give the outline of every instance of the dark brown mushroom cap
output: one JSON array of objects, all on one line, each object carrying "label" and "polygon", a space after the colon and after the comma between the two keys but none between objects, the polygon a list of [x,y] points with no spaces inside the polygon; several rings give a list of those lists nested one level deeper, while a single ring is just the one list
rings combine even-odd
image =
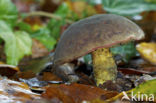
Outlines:
[{"label": "dark brown mushroom cap", "polygon": [[144,33],[143,32],[136,24],[124,17],[112,14],[99,14],[101,15],[97,15],[86,18],[72,24],[62,35],[56,48],[54,56],[54,65],[59,65],[64,63],[69,62],[75,59],[93,51],[97,49],[98,48],[108,48],[113,46],[119,43],[124,43],[131,40],[139,40],[144,37]]}]

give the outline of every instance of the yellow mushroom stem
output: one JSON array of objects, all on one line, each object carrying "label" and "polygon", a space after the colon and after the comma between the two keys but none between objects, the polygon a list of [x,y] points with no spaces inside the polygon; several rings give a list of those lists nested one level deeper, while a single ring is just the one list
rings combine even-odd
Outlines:
[{"label": "yellow mushroom stem", "polygon": [[92,56],[93,68],[94,68],[93,70],[96,83],[97,87],[98,86],[108,80],[112,80],[112,81],[116,79],[117,73],[117,67],[111,52],[110,53],[109,49],[105,48],[100,48],[98,49],[93,52],[92,51]]}]

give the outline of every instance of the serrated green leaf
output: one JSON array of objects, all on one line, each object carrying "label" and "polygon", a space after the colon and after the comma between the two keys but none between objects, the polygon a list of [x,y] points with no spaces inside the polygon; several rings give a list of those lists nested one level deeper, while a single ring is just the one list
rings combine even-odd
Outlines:
[{"label": "serrated green leaf", "polygon": [[144,11],[147,11],[156,10],[156,4],[146,2],[145,0],[102,0],[102,3],[104,10],[108,11],[106,12],[122,15],[128,15],[126,16],[134,15],[138,14]]},{"label": "serrated green leaf", "polygon": [[5,44],[5,53],[7,57],[7,64],[16,65],[18,64],[19,60],[21,60],[22,59],[24,55],[28,55],[32,53],[31,52],[32,41],[28,34],[26,32],[22,31],[13,32],[7,23],[1,20],[0,23],[0,38],[4,40]]},{"label": "serrated green leaf", "polygon": [[0,0],[0,19],[4,20],[10,23],[9,25],[14,25],[14,23],[15,23],[18,16],[18,12],[15,5],[10,1],[12,0]]},{"label": "serrated green leaf", "polygon": [[40,41],[44,46],[45,44],[45,46],[49,51],[53,49],[56,44],[56,40],[50,35],[50,30],[45,27],[43,28],[42,28],[37,31],[33,33],[32,33],[31,37],[36,39]]},{"label": "serrated green leaf", "polygon": [[120,46],[114,47],[110,49],[113,55],[120,55],[121,56],[123,61],[127,63],[132,57],[136,56],[137,51],[136,50],[134,43],[135,42],[130,42],[126,44]]}]

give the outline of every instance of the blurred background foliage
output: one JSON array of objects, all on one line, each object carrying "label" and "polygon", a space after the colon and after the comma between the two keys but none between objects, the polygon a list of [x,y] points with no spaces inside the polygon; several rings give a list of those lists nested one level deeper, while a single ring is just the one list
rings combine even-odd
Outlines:
[{"label": "blurred background foliage", "polygon": [[[1,56],[1,61],[6,61],[7,64],[18,65],[19,62],[24,56],[32,54],[32,55],[28,57],[34,58],[39,57],[46,55],[55,49],[55,48],[60,36],[67,27],[74,22],[92,15],[99,14],[111,13],[120,15],[125,16],[139,24],[142,28],[148,32],[150,36],[146,38],[151,38],[149,31],[154,30],[153,28],[147,28],[145,22],[156,22],[156,12],[155,14],[156,6],[156,0],[0,0],[0,43],[3,49],[0,51],[4,51],[5,57]],[[137,52],[135,47],[135,43],[129,43],[125,45],[113,48],[111,50],[114,55],[121,55],[123,62],[128,62],[132,57],[136,56]],[[87,57],[90,58],[90,56],[86,56],[85,59],[88,63]],[[147,39],[148,42],[152,39]],[[35,45],[37,39],[37,45],[33,46]],[[151,23],[150,25],[156,25]]]}]

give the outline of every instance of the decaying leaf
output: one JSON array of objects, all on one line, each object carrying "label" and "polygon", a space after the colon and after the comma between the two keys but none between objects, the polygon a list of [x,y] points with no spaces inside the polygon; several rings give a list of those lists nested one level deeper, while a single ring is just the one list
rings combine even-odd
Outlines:
[{"label": "decaying leaf", "polygon": [[37,58],[45,56],[49,53],[47,49],[48,48],[44,48],[46,47],[39,41],[35,39],[32,39],[33,44],[32,45],[32,58]]},{"label": "decaying leaf", "polygon": [[156,79],[152,80],[150,80],[141,84],[135,88],[130,90],[126,92],[124,91],[119,94],[116,96],[112,98],[107,100],[108,101],[110,102],[111,100],[111,102],[117,100],[122,100],[124,96],[124,99],[127,99],[129,101],[140,101],[144,102],[142,101],[150,102],[148,101],[152,102],[156,102],[156,98],[154,98],[156,95],[156,89],[155,87],[156,83]]},{"label": "decaying leaf", "polygon": [[0,64],[0,75],[10,77],[14,75],[16,74],[14,73],[20,72],[19,68],[15,66],[11,65],[4,64]]},{"label": "decaying leaf", "polygon": [[101,97],[105,97],[105,99],[111,98],[113,96],[117,95],[117,92],[112,92],[101,89],[100,88],[88,85],[78,84],[75,83],[75,84],[68,85],[64,84],[62,84],[58,86],[55,85],[48,88],[47,88],[46,92],[42,94],[42,97],[46,98],[51,100],[52,99],[54,98],[60,100],[64,103],[81,103],[83,101],[89,101],[99,98],[101,99]]},{"label": "decaying leaf", "polygon": [[143,43],[138,44],[136,47],[141,56],[146,60],[151,63],[155,65],[156,65],[156,43],[147,43],[143,42]]},{"label": "decaying leaf", "polygon": [[44,72],[42,78],[40,78],[44,81],[61,81],[61,78],[60,78],[54,74],[49,72]]},{"label": "decaying leaf", "polygon": [[31,91],[28,86],[28,85],[25,84],[25,83],[14,81],[8,79],[4,79],[0,78],[0,102],[3,103],[25,103],[29,101],[32,101],[34,99],[40,99],[39,95],[35,93],[31,92]]}]

